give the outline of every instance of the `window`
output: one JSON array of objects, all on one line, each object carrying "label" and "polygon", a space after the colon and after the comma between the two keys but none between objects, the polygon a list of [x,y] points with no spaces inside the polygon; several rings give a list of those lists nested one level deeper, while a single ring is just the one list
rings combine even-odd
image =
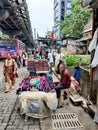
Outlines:
[{"label": "window", "polygon": [[10,47],[11,46],[16,46],[16,41],[14,40],[8,40],[4,39],[6,40],[0,40],[0,46],[6,46]]},{"label": "window", "polygon": [[65,2],[63,0],[61,3],[61,7],[64,7],[65,6]]},{"label": "window", "polygon": [[21,50],[25,50],[25,44],[24,43],[20,41],[19,43],[20,47]]},{"label": "window", "polygon": [[64,20],[64,16],[61,16],[61,20]]}]

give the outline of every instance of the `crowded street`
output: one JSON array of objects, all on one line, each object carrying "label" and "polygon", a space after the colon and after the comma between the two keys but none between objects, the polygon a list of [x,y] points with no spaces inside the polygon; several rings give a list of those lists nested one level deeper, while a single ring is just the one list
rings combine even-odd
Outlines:
[{"label": "crowded street", "polygon": [[0,0],[0,130],[98,130],[98,0]]},{"label": "crowded street", "polygon": [[[19,86],[19,84],[23,78],[28,72],[26,68],[27,67],[22,67],[18,69],[19,78],[17,78],[17,81],[14,89],[13,89],[8,93],[4,93],[5,87],[3,73],[2,75],[3,62],[0,62],[0,69],[1,67],[0,74],[0,130],[47,130],[53,130],[53,123],[51,119],[51,116],[47,118],[43,119],[40,123],[40,120],[35,118],[31,118],[31,116],[26,122],[24,116],[21,116],[18,110],[17,101],[18,96],[16,95],[16,91]],[[68,125],[66,129],[65,127],[64,130],[73,130],[71,129],[80,130],[97,130],[98,128],[97,124],[95,123],[88,113],[84,111],[84,109],[80,106],[75,106],[70,102],[68,106],[66,103],[66,101],[63,108],[58,108],[56,112],[57,113],[75,113],[78,118],[80,123],[81,123],[81,127],[71,128]],[[59,127],[59,130],[63,130],[62,128],[60,129]],[[54,80],[56,80],[55,77]],[[57,128],[56,130],[58,130]]]}]

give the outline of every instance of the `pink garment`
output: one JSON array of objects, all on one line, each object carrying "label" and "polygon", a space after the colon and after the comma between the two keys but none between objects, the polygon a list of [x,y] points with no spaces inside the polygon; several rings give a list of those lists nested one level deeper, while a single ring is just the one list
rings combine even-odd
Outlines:
[{"label": "pink garment", "polygon": [[40,78],[40,90],[43,90],[43,83],[45,83],[46,79],[46,78],[47,77],[43,76],[41,77]]},{"label": "pink garment", "polygon": [[29,86],[24,84],[23,84],[22,87],[24,89],[25,89]]}]

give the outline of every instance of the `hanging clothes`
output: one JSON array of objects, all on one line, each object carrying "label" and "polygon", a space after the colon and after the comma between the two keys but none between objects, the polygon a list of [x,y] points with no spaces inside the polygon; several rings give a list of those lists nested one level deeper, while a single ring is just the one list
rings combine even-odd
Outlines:
[{"label": "hanging clothes", "polygon": [[92,68],[97,66],[98,64],[98,45],[97,45],[93,59],[91,65]]},{"label": "hanging clothes", "polygon": [[94,120],[97,124],[98,122],[98,108],[97,106],[97,110],[94,117]]},{"label": "hanging clothes", "polygon": [[98,28],[97,28],[94,34],[92,41],[91,40],[90,44],[88,48],[89,52],[93,51],[96,47],[98,35]]},{"label": "hanging clothes", "polygon": [[92,71],[92,75],[93,79],[95,79],[96,71],[97,71],[97,67],[95,67]]},{"label": "hanging clothes", "polygon": [[94,80],[98,80],[98,67],[96,67],[96,72],[94,78]]}]

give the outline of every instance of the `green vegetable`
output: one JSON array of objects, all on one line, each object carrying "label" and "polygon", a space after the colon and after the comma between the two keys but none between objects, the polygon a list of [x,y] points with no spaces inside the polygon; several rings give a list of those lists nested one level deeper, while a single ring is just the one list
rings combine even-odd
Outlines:
[{"label": "green vegetable", "polygon": [[64,55],[63,60],[67,60],[66,61],[67,66],[73,66],[77,64],[77,63],[81,65],[81,66],[85,66],[90,64],[91,60],[91,56],[89,55]]}]

